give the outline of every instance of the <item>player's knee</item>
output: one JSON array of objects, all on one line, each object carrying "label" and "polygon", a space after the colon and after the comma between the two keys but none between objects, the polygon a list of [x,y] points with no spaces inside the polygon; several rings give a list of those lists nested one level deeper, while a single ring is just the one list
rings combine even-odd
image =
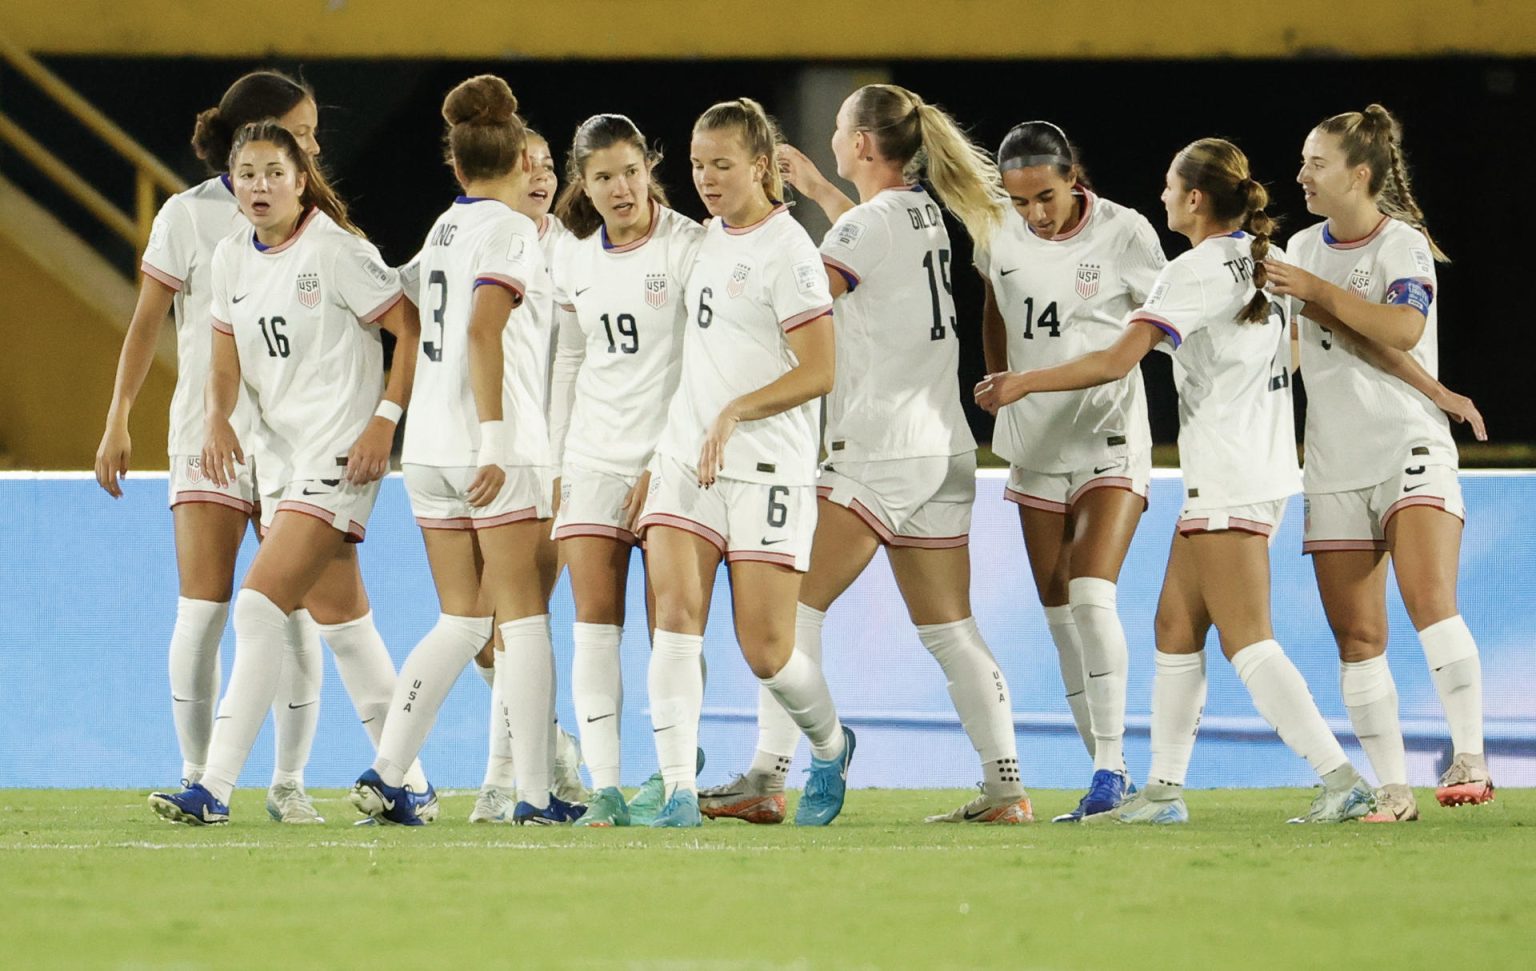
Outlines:
[{"label": "player's knee", "polygon": [[1373,620],[1362,620],[1334,626],[1333,631],[1341,660],[1352,663],[1371,659],[1384,653],[1386,649],[1388,636],[1385,625]]},{"label": "player's knee", "polygon": [[1434,582],[1414,582],[1404,583],[1400,582],[1400,588],[1405,608],[1416,629],[1421,629],[1458,613],[1454,583]]}]

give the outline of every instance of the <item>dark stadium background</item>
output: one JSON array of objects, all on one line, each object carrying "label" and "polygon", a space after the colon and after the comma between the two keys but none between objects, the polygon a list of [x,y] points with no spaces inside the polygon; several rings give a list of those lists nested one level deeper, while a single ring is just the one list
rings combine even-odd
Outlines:
[{"label": "dark stadium background", "polygon": [[[1536,66],[1529,61],[1475,59],[1136,62],[895,62],[891,78],[949,109],[990,149],[1015,122],[1036,118],[1055,120],[1077,141],[1097,191],[1146,214],[1161,229],[1161,179],[1171,154],[1195,137],[1229,136],[1247,152],[1283,220],[1282,238],[1309,223],[1294,180],[1301,141],[1313,124],[1326,115],[1380,100],[1403,118],[1416,191],[1436,237],[1455,262],[1440,268],[1442,380],[1478,401],[1497,443],[1536,443],[1527,357],[1529,246],[1536,208],[1529,186],[1536,100]],[[194,116],[244,70],[271,65],[302,74],[319,92],[323,156],[359,222],[393,263],[404,262],[456,189],[439,151],[441,97],[456,81],[486,70],[508,78],[530,122],[548,136],[560,165],[574,125],[602,110],[628,113],[668,155],[660,173],[678,210],[702,214],[687,173],[690,122],[711,101],[742,94],[760,98],[793,131],[818,141],[830,135],[831,117],[796,119],[790,110],[799,62],[309,61],[51,57],[48,65],[191,182],[204,176],[187,143]],[[962,387],[984,373],[977,330],[982,288],[973,273],[957,273],[954,292],[962,320]],[[1167,360],[1156,354],[1145,364],[1156,441],[1172,442],[1177,425]],[[126,203],[132,190],[113,158],[101,158],[100,186]],[[48,121],[40,104],[12,84],[10,108],[24,125]],[[965,395],[977,437],[990,440],[990,420]],[[28,172],[13,175],[42,200],[58,195]],[[61,201],[56,207],[82,234],[102,233]],[[969,262],[969,242],[954,227],[958,266]],[[99,238],[104,250],[131,261],[127,246]],[[1165,248],[1171,257],[1188,245],[1163,230]]]}]

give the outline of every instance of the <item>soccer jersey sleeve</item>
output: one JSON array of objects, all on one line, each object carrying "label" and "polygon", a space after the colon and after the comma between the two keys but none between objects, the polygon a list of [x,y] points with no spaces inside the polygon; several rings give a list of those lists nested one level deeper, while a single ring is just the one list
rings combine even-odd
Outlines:
[{"label": "soccer jersey sleeve", "polygon": [[862,207],[856,207],[843,215],[829,230],[820,247],[821,259],[829,267],[843,275],[850,291],[855,290],[866,275],[888,256],[890,248],[889,230],[884,223]]},{"label": "soccer jersey sleeve", "polygon": [[672,239],[668,259],[668,269],[674,282],[681,288],[685,286],[705,236],[705,228],[690,219],[679,215]]},{"label": "soccer jersey sleeve", "polygon": [[800,238],[786,240],[787,245],[776,253],[768,269],[770,278],[767,282],[768,300],[784,332],[789,332],[830,312],[833,303],[821,257],[802,231]]},{"label": "soccer jersey sleeve", "polygon": [[1149,222],[1138,214],[1135,219],[1122,260],[1122,276],[1134,300],[1145,301],[1150,293],[1158,275],[1167,264],[1158,235]]},{"label": "soccer jersey sleeve", "polygon": [[1386,284],[1384,302],[1390,304],[1407,304],[1427,316],[1436,292],[1436,276],[1433,258],[1427,242],[1420,232],[1394,233],[1383,242],[1378,257],[1378,271]]},{"label": "soccer jersey sleeve", "polygon": [[376,247],[366,240],[348,233],[338,237],[332,264],[333,285],[340,302],[363,323],[370,324],[376,321],[402,297],[400,274],[383,261]]},{"label": "soccer jersey sleeve", "polygon": [[182,198],[174,196],[166,200],[154,219],[149,239],[141,261],[141,272],[179,293],[190,273],[196,246],[196,234],[190,213]]},{"label": "soccer jersey sleeve", "polygon": [[[989,278],[991,261],[990,244],[986,245],[978,244],[973,251],[973,265],[983,278]],[[1001,231],[993,234],[995,239]]]},{"label": "soccer jersey sleeve", "polygon": [[1167,340],[1159,347],[1169,351],[1175,350],[1187,339],[1206,325],[1203,289],[1199,276],[1186,267],[1176,262],[1167,265],[1157,276],[1141,308],[1132,312],[1127,320],[1127,325],[1141,320],[1164,331]]},{"label": "soccer jersey sleeve", "polygon": [[229,241],[221,241],[215,248],[210,267],[210,312],[212,328],[222,333],[233,334],[232,315],[230,309],[229,286],[231,256]]},{"label": "soccer jersey sleeve", "polygon": [[535,235],[512,222],[508,221],[486,236],[485,244],[475,254],[473,266],[475,286],[490,284],[505,287],[521,299],[526,291],[528,282],[536,265],[535,255],[540,245]]},{"label": "soccer jersey sleeve", "polygon": [[419,251],[412,259],[398,269],[401,287],[406,298],[416,305],[420,306],[420,271],[423,252]]}]

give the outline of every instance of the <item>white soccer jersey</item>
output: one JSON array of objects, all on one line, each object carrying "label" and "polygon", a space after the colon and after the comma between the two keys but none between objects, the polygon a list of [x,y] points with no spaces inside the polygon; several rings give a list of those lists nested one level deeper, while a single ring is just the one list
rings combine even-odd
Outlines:
[{"label": "white soccer jersey", "polygon": [[[500,285],[523,297],[533,274],[542,268],[535,226],[527,217],[496,200],[461,197],[435,221],[421,250],[402,273],[409,295],[420,309],[422,334],[402,452],[402,462],[437,467],[477,466],[481,419],[474,398],[469,371],[468,332],[476,287],[483,285]],[[518,399],[510,398],[504,382],[503,417],[509,426],[530,419],[514,410]],[[514,312],[507,326],[527,325],[530,314]],[[504,373],[518,373],[516,361],[504,360]],[[542,421],[541,410],[531,420]],[[540,464],[530,460],[512,464]]]},{"label": "white soccer jersey", "polygon": [[[1010,214],[987,248],[976,250],[975,265],[991,284],[1007,330],[1008,367],[1014,371],[1048,367],[1112,345],[1123,332],[1127,314],[1145,300],[1157,275],[1166,263],[1156,231],[1140,213],[1083,190],[1081,219],[1071,231],[1053,238],[1036,237],[1023,219]],[[1141,370],[1134,369],[1120,381],[1090,389],[1031,395],[1000,410],[994,433],[993,450],[1016,466],[1038,472],[1061,473],[1091,468],[1119,456],[1150,451],[1151,443]]]},{"label": "white soccer jersey", "polygon": [[[549,341],[544,353],[544,406],[547,422],[552,423],[552,383],[554,362],[559,338],[555,273],[559,264],[559,253],[569,244],[575,242],[575,235],[553,213],[546,213],[537,224],[537,232],[546,267],[545,275],[548,282],[549,301],[534,308],[539,324],[548,333]],[[560,457],[551,453],[551,461],[558,465]]]},{"label": "white soccer jersey", "polygon": [[[726,403],[767,385],[790,371],[797,364],[784,334],[830,312],[832,302],[823,264],[806,232],[781,204],[762,220],[748,227],[727,227],[721,218],[710,221],[685,288],[687,312],[681,377],[657,451],[696,468],[705,435]],[[727,443],[721,475],[733,479],[783,485],[810,485],[815,482],[818,426],[815,400],[764,419],[741,422]]]},{"label": "white soccer jersey", "polygon": [[261,447],[294,479],[334,479],[345,468],[347,454],[372,417],[385,385],[379,329],[372,325],[402,296],[397,272],[384,264],[373,244],[343,229],[319,210],[311,210],[290,239],[277,247],[259,248],[252,227],[246,226],[218,243],[212,260],[212,327],[235,338],[244,383],[261,420]]},{"label": "white soccer jersey", "polygon": [[622,475],[638,473],[648,461],[666,421],[668,405],[678,385],[687,311],[683,288],[705,231],[698,223],[654,202],[652,224],[644,238],[612,248],[602,227],[583,241],[572,237],[563,247],[556,273],[556,302],[574,314],[558,335],[561,368],[576,368],[570,424],[561,461]]},{"label": "white soccer jersey", "polygon": [[824,263],[845,276],[850,290],[837,299],[835,308],[837,379],[827,402],[826,452],[830,461],[867,461],[955,455],[976,448],[958,397],[959,344],[952,292],[951,245],[938,204],[919,186],[887,189],[845,213],[828,232],[820,248]]},{"label": "white soccer jersey", "polygon": [[1179,400],[1180,430],[1178,442],[1188,510],[1211,509],[1272,501],[1295,494],[1300,488],[1289,378],[1289,326],[1284,303],[1270,300],[1270,315],[1261,323],[1242,323],[1236,318],[1256,292],[1252,280],[1251,237],[1240,232],[1208,238],[1167,265],[1158,276],[1143,307],[1129,317],[1158,326],[1167,336],[1160,348],[1171,355]]},{"label": "white soccer jersey", "polygon": [[[205,436],[204,390],[210,365],[211,333],[209,327],[211,296],[211,266],[214,249],[220,240],[248,224],[239,208],[226,176],[220,174],[167,199],[155,218],[141,265],[142,272],[174,290],[173,309],[177,332],[178,372],[171,404],[168,441],[169,456],[200,454]],[[249,447],[250,405],[243,387],[230,423],[243,443]]]},{"label": "white soccer jersey", "polygon": [[[1446,416],[1422,394],[1361,358],[1348,344],[1334,340],[1331,331],[1304,316],[1300,322],[1301,360],[1307,394],[1304,477],[1308,493],[1347,491],[1372,486],[1399,474],[1410,455],[1414,464],[1457,466],[1458,456]],[[1296,233],[1287,248],[1289,261],[1338,286],[1376,303],[1386,302],[1393,285],[1414,280],[1430,291],[1424,332],[1410,354],[1432,375],[1438,374],[1436,272],[1432,255],[1424,235],[1407,224],[1385,216],[1368,237],[1348,244],[1333,240],[1323,222]]]}]

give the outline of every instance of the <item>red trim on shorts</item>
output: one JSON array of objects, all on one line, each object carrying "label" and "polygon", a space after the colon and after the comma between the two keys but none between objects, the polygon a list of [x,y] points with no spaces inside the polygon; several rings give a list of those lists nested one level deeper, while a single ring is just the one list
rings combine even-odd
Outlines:
[{"label": "red trim on shorts", "polygon": [[696,534],[711,542],[722,554],[726,553],[726,542],[724,537],[716,531],[705,525],[683,517],[665,513],[653,513],[642,517],[636,528],[642,534],[652,526],[665,526]]},{"label": "red trim on shorts", "polygon": [[726,553],[725,559],[727,563],[740,562],[763,562],[787,567],[798,572],[805,572],[796,565],[796,559],[793,555],[782,553],[774,553],[756,550],[743,550]]},{"label": "red trim on shorts", "polygon": [[178,490],[169,504],[171,509],[180,504],[203,503],[224,505],[238,510],[248,515],[252,513],[257,507],[254,503],[216,492],[203,490]]},{"label": "red trim on shorts", "polygon": [[375,322],[391,309],[405,297],[403,289],[365,316],[360,316],[359,320],[366,324],[371,324]]},{"label": "red trim on shorts", "polygon": [[510,524],[539,518],[536,507],[526,507],[526,508],[505,513],[492,517],[471,519],[472,528],[478,530],[488,529]]},{"label": "red trim on shorts", "polygon": [[[335,528],[336,514],[322,507],[296,500],[283,500],[278,504],[276,512],[291,511],[319,519]],[[342,531],[347,542],[352,543],[362,543],[365,536],[365,527],[355,521],[350,521],[349,527]]]},{"label": "red trim on shorts", "polygon": [[824,499],[851,511],[875,532],[882,543],[890,547],[941,549],[969,546],[969,534],[945,537],[921,537],[898,534],[891,531],[877,515],[856,498],[850,498],[846,506],[832,498],[833,490],[829,487],[817,486],[818,499]]},{"label": "red trim on shorts", "polygon": [[554,532],[554,539],[561,540],[582,537],[591,537],[613,539],[635,545],[639,538],[633,533],[622,528],[605,524],[583,523],[573,523],[557,527]]},{"label": "red trim on shorts", "polygon": [[1005,487],[1004,500],[1023,506],[1064,515],[1070,513],[1070,505],[1030,495],[1011,488]]},{"label": "red trim on shorts", "polygon": [[1136,492],[1134,479],[1124,476],[1105,476],[1092,479],[1085,483],[1069,497],[1068,506],[1074,505],[1085,493],[1098,488],[1120,488],[1144,499],[1144,509],[1147,505],[1146,492]]},{"label": "red trim on shorts", "polygon": [[141,261],[140,268],[142,273],[176,292],[180,292],[184,286],[184,281],[152,265],[146,261]]},{"label": "red trim on shorts", "polygon": [[1356,551],[1387,552],[1388,546],[1384,540],[1364,539],[1347,539],[1343,540],[1320,540],[1304,541],[1302,545],[1303,555],[1318,553]]},{"label": "red trim on shorts", "polygon": [[460,531],[473,529],[472,522],[469,517],[460,517],[438,518],[416,516],[415,520],[419,527],[425,529],[456,530]]},{"label": "red trim on shorts", "polygon": [[1273,532],[1275,526],[1261,522],[1235,517],[1228,517],[1228,525],[1222,529],[1210,529],[1208,518],[1181,520],[1178,524],[1178,532],[1182,535],[1207,532],[1238,531],[1269,537]]},{"label": "red trim on shorts", "polygon": [[1427,495],[1419,495],[1401,499],[1389,506],[1383,515],[1381,522],[1383,531],[1385,531],[1387,524],[1392,517],[1403,508],[1410,506],[1428,506],[1442,510],[1465,522],[1465,517],[1453,513],[1447,508],[1445,498]]}]

